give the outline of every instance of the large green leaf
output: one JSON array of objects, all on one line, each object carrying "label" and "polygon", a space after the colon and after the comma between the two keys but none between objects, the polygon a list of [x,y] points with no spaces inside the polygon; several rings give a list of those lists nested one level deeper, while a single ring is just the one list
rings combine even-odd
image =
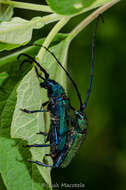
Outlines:
[{"label": "large green leaf", "polygon": [[[11,136],[14,138],[20,138],[28,142],[28,144],[44,144],[44,136],[35,134],[40,131],[46,131],[46,133],[49,129],[49,124],[48,117],[42,113],[27,114],[20,111],[20,108],[25,108],[30,110],[39,109],[40,109],[42,103],[46,101],[48,99],[47,97],[46,90],[40,89],[39,81],[38,80],[35,72],[33,68],[23,79],[20,84],[17,90],[17,102],[15,110],[11,127]],[[47,52],[46,52],[43,59],[43,65],[50,75],[50,79],[51,78],[57,81],[61,84],[66,88],[66,76],[63,70],[58,66],[57,65],[55,59]],[[65,68],[66,66],[66,61],[67,53],[69,45],[69,41],[67,39],[62,41],[58,44],[51,47],[50,50],[54,53],[64,66]],[[50,153],[48,148],[30,148],[30,150],[32,154],[32,160],[38,160],[42,162],[46,161],[47,163],[52,164],[52,161],[46,157],[45,156],[46,153]],[[42,176],[48,184],[51,184],[50,173],[50,168],[45,168],[41,166],[37,166]]]},{"label": "large green leaf", "polygon": [[[0,4],[0,22],[5,21],[9,21],[11,18],[13,14],[13,7],[11,6],[6,5],[2,4]],[[4,0],[6,1],[8,0]]]},{"label": "large green leaf", "polygon": [[[26,150],[25,153],[21,152],[21,145],[18,143],[14,140],[6,138],[1,136],[0,139],[0,171],[4,180],[4,183],[7,188],[7,190],[30,190],[35,190],[35,189],[39,190],[43,190],[46,189],[42,187],[42,183],[44,183],[44,182],[40,176],[36,173],[36,174],[38,178],[36,180],[36,176],[32,175],[34,173],[30,172],[37,169],[31,168],[31,166],[30,165],[26,165],[24,162],[23,158],[23,154],[27,155]],[[4,129],[5,133],[7,132]]]},{"label": "large green leaf", "polygon": [[20,46],[20,44],[14,44],[4,43],[0,42],[0,51],[9,50],[16,48]]},{"label": "large green leaf", "polygon": [[19,17],[15,17],[9,22],[4,22],[0,23],[0,42],[12,44],[25,44],[29,42],[31,40],[32,36],[33,29],[39,29],[45,25],[51,22],[53,22],[59,19],[61,17],[54,14],[52,14],[47,16],[41,17],[35,17],[29,21],[25,19],[23,19]]},{"label": "large green leaf", "polygon": [[48,4],[51,8],[54,11],[59,14],[66,15],[71,15],[76,14],[81,12],[85,12],[100,6],[111,1],[112,0],[59,0],[61,1],[57,0],[46,0]]},{"label": "large green leaf", "polygon": [[[1,118],[0,141],[0,172],[3,178],[5,184],[8,190],[24,189],[25,190],[33,190],[35,189],[42,190],[42,184],[40,183],[44,182],[40,175],[36,174],[36,168],[31,166],[32,165],[26,163],[24,159],[24,155],[28,157],[29,153],[26,149],[24,152],[21,142],[9,138],[9,130],[8,126],[10,126],[11,120],[16,102],[16,86],[8,98],[5,105],[1,115],[2,120]],[[37,179],[36,180],[35,174],[37,175]]]},{"label": "large green leaf", "polygon": [[2,72],[1,74],[0,72],[0,88],[4,82],[8,77],[8,74],[6,72]]},{"label": "large green leaf", "polygon": [[[10,128],[12,117],[14,110],[16,102],[16,89],[15,85],[19,82],[24,74],[28,71],[28,66],[30,65],[24,65],[22,72],[19,72],[19,64],[17,61],[17,55],[22,52],[29,53],[33,56],[37,53],[39,48],[35,46],[33,46],[17,52],[5,57],[0,60],[0,72],[3,73],[6,71],[9,75],[8,79],[4,81],[4,85],[0,89],[0,172],[6,186],[9,190],[19,189],[19,187],[25,190],[38,189],[42,190],[42,183],[45,183],[44,182],[43,178],[39,175],[38,170],[36,167],[32,167],[32,165],[27,163],[24,159],[29,157],[30,153],[22,147],[22,143],[20,139],[20,146],[17,144],[19,144],[17,140],[14,140],[10,138]],[[23,185],[22,187],[22,183],[21,178],[23,181]],[[13,179],[11,177],[12,175]],[[12,154],[11,152],[12,149]],[[11,174],[14,173],[13,175]]]},{"label": "large green leaf", "polygon": [[0,41],[5,43],[20,44],[20,43],[22,44],[27,42],[31,40],[32,34],[32,30],[35,28],[41,28],[44,24],[45,23],[41,23],[39,26],[39,27],[36,25],[39,21],[40,23],[40,17],[32,19],[31,21],[26,20],[18,17],[14,17],[10,22],[2,22],[0,25]]}]

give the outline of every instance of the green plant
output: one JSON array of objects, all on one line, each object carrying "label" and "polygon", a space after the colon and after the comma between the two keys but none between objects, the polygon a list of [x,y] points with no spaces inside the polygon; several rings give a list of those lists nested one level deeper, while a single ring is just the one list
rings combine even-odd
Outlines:
[{"label": "green plant", "polygon": [[[55,64],[53,58],[46,52],[44,48],[30,47],[1,58],[0,63],[0,172],[6,188],[10,190],[19,189],[45,189],[42,185],[42,181],[47,183],[50,187],[51,184],[50,169],[33,165],[26,163],[24,159],[31,156],[27,150],[22,150],[22,145],[26,140],[29,144],[45,142],[43,138],[35,134],[44,127],[46,131],[48,131],[49,125],[49,119],[47,115],[37,114],[28,117],[21,113],[19,109],[22,107],[33,109],[40,107],[41,103],[46,101],[46,93],[40,89],[39,84],[33,69],[28,72],[31,69],[25,66],[26,71],[19,73],[19,64],[16,59],[21,52],[29,53],[31,55],[35,56],[39,63],[43,65],[54,78],[57,81],[66,88],[66,80],[64,72]],[[45,26],[46,24],[57,21],[53,28],[49,33],[46,38],[43,38],[36,42],[37,43],[42,44],[47,47],[51,46],[51,51],[54,52],[58,59],[60,60],[64,67],[66,67],[66,62],[69,45],[74,38],[90,23],[99,15],[118,2],[119,0],[77,0],[63,0],[65,1],[51,0],[47,1],[48,6],[13,1],[5,0],[0,0],[0,50],[11,50],[24,45],[30,42],[32,38],[33,29],[39,29]],[[31,21],[17,17],[13,17],[13,8],[19,8],[45,12],[50,13],[42,17],[35,17],[30,20]],[[68,34],[58,34],[61,28],[67,24],[72,18],[80,14],[82,14],[93,9],[97,9],[93,12],[92,12]],[[45,148],[41,149],[30,149],[34,161],[35,160],[42,160],[45,154],[49,152],[49,149]],[[10,126],[11,128],[11,137],[10,134]],[[47,161],[51,163],[51,160]]]}]

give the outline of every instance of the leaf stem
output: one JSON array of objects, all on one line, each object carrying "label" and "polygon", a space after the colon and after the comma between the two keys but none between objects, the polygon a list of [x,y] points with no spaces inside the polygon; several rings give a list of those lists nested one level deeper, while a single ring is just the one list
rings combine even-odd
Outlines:
[{"label": "leaf stem", "polygon": [[40,26],[42,22],[44,26],[45,25],[46,25],[52,22],[58,21],[62,19],[64,17],[62,15],[58,15],[54,13],[41,17],[36,18],[38,17],[36,17],[31,20],[31,23],[29,21],[29,25],[30,27],[30,23],[32,27],[33,23],[35,23],[37,27],[37,24],[38,24],[38,27],[42,28],[39,26],[40,23]]},{"label": "leaf stem", "polygon": [[3,3],[1,4],[6,4],[14,7],[15,8],[27,9],[37,11],[49,12],[49,13],[53,12],[50,8],[49,6],[41,5],[40,4],[28,3],[21,2],[6,0],[8,1],[2,0],[0,0],[0,4]]},{"label": "leaf stem", "polygon": [[78,34],[79,33],[90,23],[95,19],[101,14],[105,11],[111,7],[115,4],[119,2],[121,0],[114,0],[106,4],[99,8],[91,14],[85,19],[76,27],[70,32],[68,37],[66,37],[70,40],[71,40],[77,36]]},{"label": "leaf stem", "polygon": [[[43,46],[48,47],[55,36],[64,25],[69,21],[71,17],[63,17],[53,28],[48,35],[45,40],[43,44]],[[45,48],[42,47],[39,52],[36,58],[38,59],[40,64],[41,64],[43,56],[45,52]]]}]

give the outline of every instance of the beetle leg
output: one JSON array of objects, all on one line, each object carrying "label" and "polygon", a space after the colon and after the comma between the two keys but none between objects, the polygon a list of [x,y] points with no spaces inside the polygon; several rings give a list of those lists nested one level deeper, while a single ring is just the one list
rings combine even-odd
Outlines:
[{"label": "beetle leg", "polygon": [[40,110],[42,109],[38,110],[31,110],[23,109],[21,108],[20,110],[26,113],[30,113],[28,114],[39,112],[48,112],[48,110]]},{"label": "beetle leg", "polygon": [[42,163],[39,161],[26,160],[29,162],[37,164],[42,166],[49,167],[55,167],[52,165],[50,165]]},{"label": "beetle leg", "polygon": [[35,144],[31,145],[23,145],[23,147],[49,147],[53,145],[51,144]]},{"label": "beetle leg", "polygon": [[46,106],[49,102],[50,101],[48,101],[44,102],[41,106],[41,108]]},{"label": "beetle leg", "polygon": [[52,154],[45,154],[45,156],[49,156],[52,157]]},{"label": "beetle leg", "polygon": [[41,132],[39,132],[35,134],[40,134],[46,136],[48,136],[48,133],[40,131]]}]

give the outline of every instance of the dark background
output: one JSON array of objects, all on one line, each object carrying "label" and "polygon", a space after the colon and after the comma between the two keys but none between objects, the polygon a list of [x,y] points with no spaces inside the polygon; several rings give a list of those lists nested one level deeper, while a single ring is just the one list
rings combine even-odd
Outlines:
[{"label": "dark background", "polygon": [[[85,112],[88,116],[88,122],[89,122],[87,139],[76,156],[68,167],[64,169],[54,169],[52,172],[52,178],[53,184],[70,183],[78,184],[81,183],[85,184],[85,189],[92,190],[96,189],[109,190],[111,189],[116,190],[126,190],[126,110],[125,112],[126,104],[126,88],[125,84],[126,78],[126,34],[126,1],[122,1],[103,14],[104,18],[104,25],[100,22],[98,27],[97,36],[95,56],[95,65],[93,87],[89,102]],[[93,22],[73,40],[69,49],[68,60],[68,69],[77,83],[84,101],[88,87],[90,74],[91,46],[92,35],[94,28],[94,22]],[[72,30],[87,14],[83,14],[73,19],[62,29],[62,32],[66,33]],[[20,17],[29,19],[36,15],[37,16],[42,15],[42,13],[25,10],[15,9],[15,15]],[[42,29],[34,31],[33,40],[46,36],[54,24],[50,24]],[[70,87],[69,94],[74,107],[78,107],[78,100],[73,92],[70,81],[68,84]],[[28,2],[41,3],[41,1],[27,1]]]}]

